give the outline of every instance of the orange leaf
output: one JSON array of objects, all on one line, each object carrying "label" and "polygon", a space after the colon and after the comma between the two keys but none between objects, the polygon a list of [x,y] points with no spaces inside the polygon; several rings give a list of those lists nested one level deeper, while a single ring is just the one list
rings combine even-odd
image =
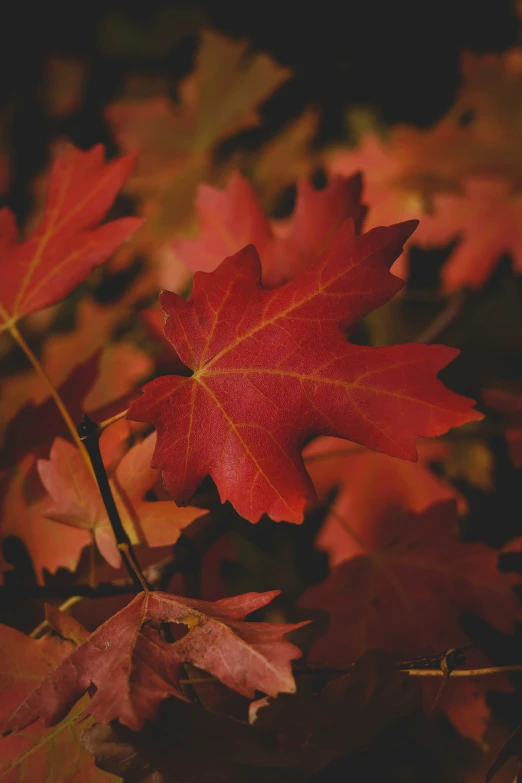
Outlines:
[{"label": "orange leaf", "polygon": [[[100,552],[107,562],[116,569],[120,566],[121,558],[107,514],[98,488],[78,450],[71,444],[57,437],[52,446],[49,460],[40,460],[37,465],[41,480],[54,504],[43,506],[43,512],[47,518],[71,527],[91,531]],[[193,507],[179,509],[173,501],[147,501],[142,498],[158,479],[158,472],[149,467],[155,444],[155,436],[153,432],[147,439],[131,448],[118,464],[111,480],[116,502],[123,523],[133,543],[145,542],[150,546],[161,546],[174,543],[179,537],[181,530],[206,512]]]},{"label": "orange leaf", "polygon": [[34,466],[34,456],[28,456],[22,460],[12,478],[4,499],[1,532],[3,540],[9,536],[15,536],[23,542],[31,558],[38,583],[44,584],[43,570],[54,573],[61,567],[74,571],[77,567],[83,549],[91,543],[91,536],[88,531],[62,525],[45,517],[44,511],[48,504],[48,497],[25,497],[33,488],[33,483],[30,479],[30,472]]}]

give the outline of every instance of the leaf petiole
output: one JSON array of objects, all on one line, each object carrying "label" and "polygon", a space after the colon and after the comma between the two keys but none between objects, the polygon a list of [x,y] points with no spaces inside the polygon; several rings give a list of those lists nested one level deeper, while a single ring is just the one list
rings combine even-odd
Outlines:
[{"label": "leaf petiole", "polygon": [[111,425],[124,418],[129,410],[128,408],[111,417],[99,423],[98,426],[100,433],[102,432]]},{"label": "leaf petiole", "polygon": [[91,474],[96,478],[91,461],[84,444],[79,436],[75,425],[58,391],[50,378],[45,371],[39,360],[27,343],[16,325],[13,324],[9,326],[9,330],[14,339],[22,350],[38,375],[44,380],[55,403],[68,429],[75,444],[79,450]]}]

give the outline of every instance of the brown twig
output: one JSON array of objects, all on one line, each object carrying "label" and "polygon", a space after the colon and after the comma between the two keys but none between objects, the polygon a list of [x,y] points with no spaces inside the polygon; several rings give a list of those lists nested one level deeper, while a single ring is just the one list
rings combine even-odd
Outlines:
[{"label": "brown twig", "polygon": [[[522,672],[522,665],[512,665],[464,670],[455,670],[448,674],[442,669],[404,669],[399,665],[399,669],[409,676],[430,677],[446,678],[446,679],[457,677],[474,677],[487,676],[497,674],[504,674],[512,672]],[[316,667],[309,671],[305,669],[299,669],[296,673],[300,676],[311,675],[321,673],[334,673],[340,676],[352,672],[354,667],[351,665],[343,668],[335,668],[335,669]],[[216,678],[211,676],[207,677],[201,677],[193,680],[189,679],[181,680],[181,682],[186,684],[197,683],[216,682]],[[440,700],[440,688],[436,701],[429,712],[432,713]]]},{"label": "brown twig", "polygon": [[88,453],[103,502],[117,543],[117,547],[121,554],[125,566],[137,588],[147,592],[149,588],[135,554],[129,537],[122,523],[113,495],[100,451],[99,438],[101,431],[100,427],[85,414],[78,426],[78,434]]}]

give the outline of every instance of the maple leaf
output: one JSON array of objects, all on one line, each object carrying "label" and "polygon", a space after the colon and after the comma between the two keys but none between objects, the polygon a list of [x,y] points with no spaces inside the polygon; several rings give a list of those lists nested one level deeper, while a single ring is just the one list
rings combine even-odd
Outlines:
[{"label": "maple leaf", "polygon": [[264,144],[251,162],[247,159],[240,167],[248,173],[249,178],[255,185],[257,190],[262,194],[263,204],[272,206],[274,200],[281,192],[283,188],[293,184],[299,179],[308,177],[318,165],[318,155],[311,148],[312,141],[318,129],[320,118],[318,111],[313,108],[307,108],[300,116],[286,125],[278,135]]},{"label": "maple leaf", "polygon": [[[405,280],[408,275],[408,251],[411,244],[426,244],[432,237],[437,222],[430,223],[430,233],[426,236],[426,216],[431,213],[433,194],[458,189],[458,182],[453,175],[451,164],[448,171],[441,165],[444,161],[441,152],[437,158],[437,165],[429,165],[435,155],[432,147],[445,149],[456,132],[452,124],[451,131],[444,125],[430,133],[405,126],[397,126],[384,142],[371,132],[364,136],[356,148],[335,148],[327,155],[327,164],[330,174],[348,176],[357,171],[362,172],[364,184],[364,200],[369,206],[366,224],[367,229],[413,218],[422,218],[413,238],[406,242],[405,252],[394,264],[392,272]],[[442,243],[443,238],[437,235],[437,243]]]},{"label": "maple leaf", "polygon": [[[461,542],[456,535],[455,505],[451,501],[434,505],[421,514],[383,514],[375,524],[356,531],[357,553],[334,570],[331,577],[323,585],[309,589],[302,600],[303,605],[311,608],[328,606],[331,618],[329,632],[318,643],[315,654],[320,655],[333,645],[337,660],[353,660],[367,647],[381,647],[405,656],[432,654],[451,647],[451,639],[461,635],[459,620],[462,611],[474,611],[506,633],[511,627],[517,614],[517,602],[512,589],[515,577],[497,572],[498,551],[478,542]],[[352,588],[357,584],[357,596]],[[379,558],[371,557],[379,552]]]},{"label": "maple leaf", "polygon": [[18,240],[14,215],[7,209],[0,210],[0,275],[5,282],[0,299],[0,330],[12,327],[23,316],[53,304],[66,296],[88,275],[92,268],[106,260],[143,222],[138,218],[124,218],[96,227],[109,209],[134,165],[135,156],[126,156],[108,164],[104,163],[102,146],[98,145],[84,153],[71,146],[53,164],[49,182],[47,204],[39,226],[30,238],[22,242]]},{"label": "maple leaf", "polygon": [[1,531],[1,537],[15,536],[23,542],[31,558],[38,584],[44,584],[44,569],[52,573],[63,567],[73,571],[77,569],[82,550],[92,542],[89,531],[62,525],[46,518],[44,512],[49,503],[49,499],[35,491],[31,476],[35,463],[34,455],[27,455],[17,466],[11,478],[3,501]]},{"label": "maple leaf", "polygon": [[318,438],[306,447],[303,453],[305,463],[319,497],[324,498],[336,487],[338,492],[316,540],[317,547],[328,552],[331,565],[335,565],[360,553],[360,548],[348,531],[354,531],[357,536],[364,535],[365,529],[377,525],[384,514],[400,511],[412,511],[420,513],[436,502],[458,498],[460,510],[465,510],[467,504],[451,484],[436,476],[429,468],[429,461],[440,460],[449,455],[450,445],[437,442],[425,442],[418,445],[419,461],[414,463],[363,449],[359,446],[336,438]]},{"label": "maple leaf", "polygon": [[267,291],[259,285],[260,261],[252,245],[226,260],[211,274],[196,273],[190,301],[168,292],[161,294],[162,305],[167,314],[165,333],[185,365],[194,371],[191,377],[164,376],[150,382],[129,410],[128,419],[155,424],[159,435],[152,465],[162,468],[167,488],[179,505],[187,502],[207,473],[215,480],[223,501],[228,499],[242,516],[255,522],[265,513],[275,520],[301,522],[305,504],[315,496],[301,458],[303,442],[313,434],[341,436],[390,455],[415,460],[415,438],[440,434],[450,427],[482,417],[471,409],[472,402],[449,391],[434,377],[457,353],[443,346],[406,345],[373,349],[348,343],[339,328],[355,323],[366,313],[392,296],[402,283],[387,271],[414,227],[414,222],[374,230],[360,237],[354,236],[352,220],[344,223],[327,251],[301,275],[278,289]]},{"label": "maple leaf", "polygon": [[[519,613],[518,602],[512,589],[517,577],[498,572],[498,551],[478,542],[461,542],[456,535],[455,503],[447,502],[434,505],[420,515],[384,513],[370,524],[353,531],[354,544],[352,557],[335,568],[325,582],[305,592],[300,602],[307,610],[328,607],[329,623],[325,634],[314,646],[310,656],[314,661],[332,664],[354,660],[367,648],[379,647],[405,658],[434,654],[469,642],[461,629],[460,618],[464,612],[474,612],[504,632],[510,631]],[[448,705],[448,713],[461,732],[478,740],[486,727],[477,717],[488,713],[481,685],[467,683],[464,687],[468,710],[464,708],[460,697]]]},{"label": "maple leaf", "polygon": [[[115,779],[95,767],[93,760],[80,741],[82,733],[90,725],[78,720],[88,700],[86,696],[60,726],[54,729],[45,729],[41,722],[18,734],[0,740],[0,780],[4,783],[16,783],[52,780],[61,783],[109,783]],[[74,646],[70,643],[48,636],[35,640],[12,628],[0,625],[0,687],[2,694],[0,709],[0,719],[4,720],[9,714],[34,688],[36,683],[46,677],[67,655]]]},{"label": "maple leaf", "polygon": [[[56,439],[51,449],[49,460],[40,460],[37,465],[40,478],[53,503],[42,508],[46,518],[91,532],[100,552],[106,561],[116,569],[121,565],[121,558],[100,492],[80,453],[75,446],[61,439]],[[131,448],[115,468],[111,480],[113,491],[122,522],[133,544],[144,541],[150,546],[161,546],[174,543],[178,539],[182,529],[207,511],[190,507],[180,510],[173,501],[147,501],[142,499],[158,480],[158,472],[149,467],[155,444],[155,432],[144,440]]]},{"label": "maple leaf", "polygon": [[[353,672],[330,683],[318,693],[303,693],[256,702],[253,725],[176,700],[165,704],[158,722],[137,733],[115,724],[108,726],[96,725],[85,733],[83,740],[101,768],[122,776],[125,783],[240,783],[246,780],[258,783],[287,783],[308,780],[312,774],[338,758],[369,748],[382,729],[414,711],[418,704],[418,693],[412,680],[396,669],[389,657],[380,651],[372,651],[356,663]],[[205,737],[205,753],[195,754],[192,749],[197,737]]]},{"label": "maple leaf", "polygon": [[[133,601],[98,628],[31,692],[3,724],[3,732],[19,731],[41,716],[46,725],[54,725],[64,718],[71,708],[93,684],[96,690],[85,711],[104,724],[116,719],[133,730],[143,729],[145,719],[155,719],[160,703],[169,695],[184,698],[178,682],[180,666],[185,661],[211,673],[227,686],[247,697],[253,697],[256,690],[275,696],[280,692],[294,692],[295,686],[289,662],[302,654],[298,648],[283,639],[284,635],[306,623],[292,625],[244,622],[245,616],[271,602],[280,591],[249,593],[213,603],[175,596],[160,592],[140,593]],[[175,643],[168,643],[160,634],[160,628],[169,623],[180,623],[188,626],[189,632]]]},{"label": "maple leaf", "polygon": [[282,226],[280,222],[268,223],[250,183],[235,171],[224,192],[204,184],[199,187],[196,205],[201,231],[196,239],[174,241],[172,246],[177,257],[193,271],[212,272],[225,257],[234,254],[249,244],[253,244],[261,257],[263,284],[265,288],[275,288],[308,268],[324,251],[343,222],[350,217],[354,220],[356,231],[360,230],[365,212],[364,206],[360,203],[361,181],[359,176],[348,178],[334,177],[324,190],[316,190],[305,180],[299,181],[295,209],[291,220]]},{"label": "maple leaf", "polygon": [[462,176],[491,175],[518,179],[520,171],[520,96],[522,92],[522,58],[520,48],[514,48],[501,53],[490,53],[479,55],[469,52],[462,53],[460,67],[462,80],[455,104],[441,121],[449,125],[452,121],[454,126],[463,125],[460,121],[463,115],[469,119],[454,137],[454,144],[444,151],[448,165],[453,165],[456,172]]},{"label": "maple leaf", "polygon": [[259,122],[257,107],[291,76],[289,69],[279,67],[267,54],[249,54],[246,41],[235,41],[212,31],[204,30],[201,35],[194,71],[178,87],[179,103],[175,104],[165,97],[153,97],[143,100],[123,99],[109,106],[106,115],[120,148],[126,151],[142,150],[135,174],[126,187],[143,198],[142,209],[150,220],[138,239],[146,243],[147,239],[168,238],[188,217],[197,185],[210,174],[211,154],[214,147],[221,141]]},{"label": "maple leaf", "polygon": [[151,358],[143,351],[126,339],[115,339],[115,334],[122,320],[122,314],[118,306],[102,306],[88,296],[80,301],[76,310],[74,329],[69,332],[51,335],[46,341],[42,350],[41,361],[43,367],[56,386],[60,386],[67,371],[100,350],[99,374],[83,401],[83,409],[88,412],[92,412],[126,395],[133,390],[138,382],[151,375],[153,366]]},{"label": "maple leaf", "polygon": [[509,253],[512,258],[514,269],[522,273],[522,233],[519,228],[522,217],[522,196],[507,179],[487,178],[466,180],[461,194],[441,194],[435,198],[434,214],[425,221],[424,245],[443,244],[458,236],[459,240],[442,269],[442,278],[445,290],[451,292],[462,287],[478,288],[483,285],[502,256]]},{"label": "maple leaf", "polygon": [[189,151],[196,150],[202,152],[211,148],[215,142],[259,123],[257,107],[291,75],[289,69],[279,67],[267,54],[248,55],[248,42],[235,41],[214,31],[204,30],[201,34],[194,70],[177,88],[180,99],[178,106],[161,97],[143,101],[130,99],[117,102],[108,107],[107,115],[121,147],[128,151],[142,148],[143,154],[130,186],[134,190],[134,183],[145,176],[163,179],[168,175],[165,165]]},{"label": "maple leaf", "polygon": [[403,179],[404,162],[398,154],[392,139],[385,143],[373,134],[366,134],[356,148],[338,148],[331,151],[327,157],[330,174],[344,177],[353,176],[354,172],[361,171],[364,178],[364,198],[370,207],[367,222],[367,229],[422,216],[425,204],[419,189]]}]

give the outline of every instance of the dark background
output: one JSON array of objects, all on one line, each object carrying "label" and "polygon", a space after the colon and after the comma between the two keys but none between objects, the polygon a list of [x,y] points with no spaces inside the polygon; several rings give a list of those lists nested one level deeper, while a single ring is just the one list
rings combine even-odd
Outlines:
[{"label": "dark background", "polygon": [[[109,0],[105,2],[33,3],[11,2],[3,9],[0,36],[2,55],[1,97],[14,93],[26,97],[38,82],[43,58],[50,53],[103,58],[99,45],[99,24],[113,10],[124,12],[145,30],[160,9],[167,7],[180,10],[180,28],[189,19],[207,21],[209,25],[233,36],[247,37],[258,48],[272,52],[279,61],[295,68],[298,77],[278,108],[281,113],[293,112],[310,102],[319,103],[325,111],[329,131],[334,130],[344,104],[366,102],[379,105],[386,120],[428,123],[435,120],[449,105],[455,88],[459,52],[464,48],[480,51],[501,51],[517,40],[518,26],[513,2],[506,0],[489,0],[479,3],[469,0],[438,0],[434,3],[374,0],[345,0],[304,3],[288,2],[167,2],[160,0],[125,2]],[[109,73],[97,72],[99,92],[110,95],[120,63],[113,62]],[[158,50],[157,56],[141,57],[142,61],[160,59],[181,72],[187,64],[182,57]]]}]

